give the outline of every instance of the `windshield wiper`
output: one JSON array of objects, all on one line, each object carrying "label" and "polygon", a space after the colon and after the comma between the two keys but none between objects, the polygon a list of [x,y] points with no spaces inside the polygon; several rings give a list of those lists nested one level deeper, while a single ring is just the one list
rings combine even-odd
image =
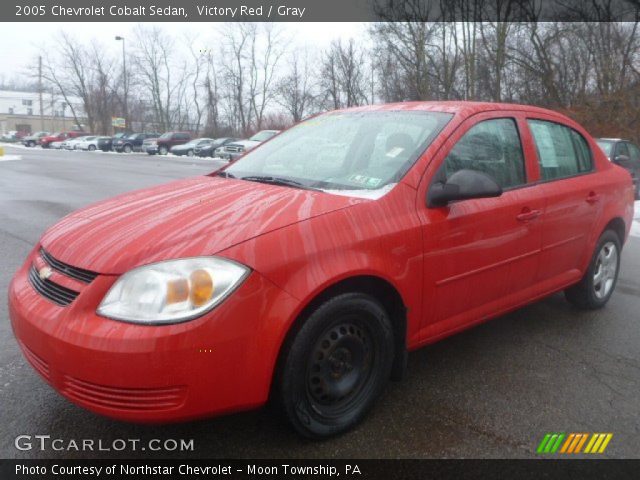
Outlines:
[{"label": "windshield wiper", "polygon": [[303,189],[312,190],[320,190],[306,185],[294,180],[285,178],[269,176],[245,176],[240,179],[243,180],[269,184],[282,186],[286,186]]}]

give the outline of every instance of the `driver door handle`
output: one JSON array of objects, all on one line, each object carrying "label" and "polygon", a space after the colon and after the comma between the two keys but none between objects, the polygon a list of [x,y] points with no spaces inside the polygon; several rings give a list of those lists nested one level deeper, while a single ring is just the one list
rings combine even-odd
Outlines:
[{"label": "driver door handle", "polygon": [[532,210],[528,208],[525,208],[521,213],[516,216],[516,219],[521,222],[528,222],[533,220],[537,218],[543,213],[539,210]]}]

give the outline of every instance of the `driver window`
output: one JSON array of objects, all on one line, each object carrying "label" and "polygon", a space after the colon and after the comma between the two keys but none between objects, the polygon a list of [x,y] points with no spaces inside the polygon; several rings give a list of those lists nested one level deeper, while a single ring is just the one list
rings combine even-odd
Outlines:
[{"label": "driver window", "polygon": [[483,121],[473,126],[456,144],[445,159],[444,168],[447,178],[457,171],[464,169],[475,170],[490,175],[504,189],[526,184],[525,165],[521,144],[515,120],[511,118],[501,118]]}]

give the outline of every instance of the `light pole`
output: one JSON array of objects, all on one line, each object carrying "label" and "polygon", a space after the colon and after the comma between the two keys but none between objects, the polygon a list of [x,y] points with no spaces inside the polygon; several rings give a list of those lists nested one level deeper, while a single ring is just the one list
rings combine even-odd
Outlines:
[{"label": "light pole", "polygon": [[127,96],[127,79],[126,70],[125,47],[125,38],[122,36],[115,36],[115,41],[122,41],[122,52],[123,74],[123,79],[124,97],[123,101],[125,125],[125,132],[129,125],[128,113]]}]

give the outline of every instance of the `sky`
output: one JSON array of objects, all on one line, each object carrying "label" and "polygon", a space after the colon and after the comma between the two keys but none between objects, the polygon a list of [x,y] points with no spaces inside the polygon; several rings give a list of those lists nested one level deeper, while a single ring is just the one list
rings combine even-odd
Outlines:
[{"label": "sky", "polygon": [[[20,74],[26,70],[27,65],[32,64],[43,46],[46,47],[53,44],[53,39],[62,29],[80,41],[89,42],[93,39],[98,40],[115,53],[120,52],[121,44],[113,39],[117,35],[133,38],[132,30],[136,23],[98,22],[16,23],[0,22],[0,74],[8,79]],[[347,39],[353,37],[357,38],[365,34],[368,24],[340,22],[336,23],[304,22],[297,23],[289,22],[280,24],[282,29],[292,38],[291,46],[302,47],[306,45],[323,48],[336,38]],[[180,36],[184,34],[197,35],[198,49],[214,48],[213,39],[216,30],[221,27],[223,23],[205,23],[201,22],[185,23],[175,23],[164,22],[156,24]]]}]

